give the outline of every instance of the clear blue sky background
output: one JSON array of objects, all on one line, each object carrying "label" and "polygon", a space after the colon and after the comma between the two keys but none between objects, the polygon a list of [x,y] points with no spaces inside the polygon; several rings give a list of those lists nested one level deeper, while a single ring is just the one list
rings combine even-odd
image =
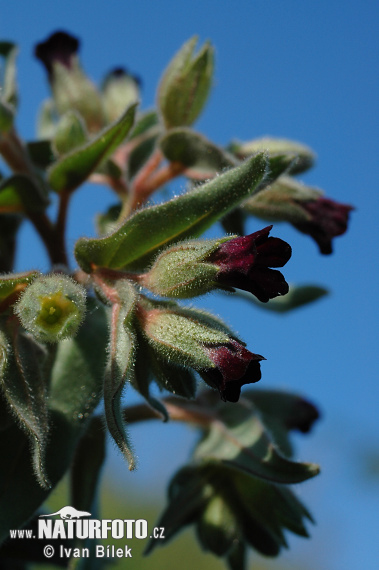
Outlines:
[{"label": "clear blue sky background", "polygon": [[[325,190],[330,197],[356,206],[347,235],[336,239],[333,256],[321,256],[312,240],[283,224],[275,226],[273,234],[292,243],[293,257],[284,270],[288,282],[325,284],[333,293],[322,301],[285,317],[268,314],[233,298],[211,296],[200,299],[198,304],[223,316],[247,342],[250,350],[266,356],[261,385],[292,389],[305,394],[320,406],[324,417],[311,436],[298,443],[298,457],[322,464],[322,476],[298,488],[317,519],[310,542],[290,538],[292,552],[284,557],[289,562],[305,556],[310,568],[319,570],[378,569],[379,480],[367,475],[367,453],[379,454],[377,361],[378,223],[378,176],[377,172],[378,132],[378,3],[372,0],[350,1],[259,0],[175,2],[171,0],[130,2],[118,0],[82,2],[74,1],[14,0],[3,4],[0,16],[1,37],[20,43],[19,72],[21,107],[18,122],[19,131],[27,138],[34,137],[37,108],[48,92],[44,72],[32,55],[33,46],[59,27],[82,38],[82,62],[89,75],[97,82],[110,67],[124,65],[143,78],[142,108],[153,106],[156,86],[163,68],[185,40],[196,33],[202,41],[210,38],[216,48],[217,64],[214,86],[210,100],[196,128],[221,145],[235,138],[246,140],[262,135],[282,136],[305,142],[318,153],[317,166],[302,179]],[[131,475],[117,459],[110,463],[123,485],[142,483],[162,493],[173,466],[184,462],[192,440],[185,428],[155,425],[153,441],[151,425],[134,429],[132,434],[140,460],[140,471]],[[93,216],[113,200],[108,190],[96,186],[78,192],[73,205],[76,209],[70,227],[71,244],[78,236],[94,234]],[[46,268],[46,260],[37,255],[38,241],[26,226],[17,268],[36,267]],[[260,229],[262,222],[252,220],[248,230]],[[150,448],[156,436],[160,444],[155,443],[153,457]]]}]

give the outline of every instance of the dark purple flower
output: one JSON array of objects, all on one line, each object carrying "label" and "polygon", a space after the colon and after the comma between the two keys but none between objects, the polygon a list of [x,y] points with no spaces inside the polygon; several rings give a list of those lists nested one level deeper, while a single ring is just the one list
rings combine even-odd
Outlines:
[{"label": "dark purple flower", "polygon": [[227,344],[203,346],[209,358],[215,363],[215,368],[210,368],[202,372],[203,377],[219,390],[221,397],[224,401],[237,402],[240,396],[241,388],[243,385],[258,382],[261,378],[260,362],[264,357],[252,353],[236,340],[231,340]]},{"label": "dark purple flower", "polygon": [[296,201],[306,212],[310,216],[310,220],[294,224],[297,229],[302,232],[310,235],[317,243],[321,253],[326,254],[332,253],[332,238],[343,234],[346,230],[350,211],[354,209],[352,206],[339,203],[327,198],[320,197],[316,200],[302,201]]},{"label": "dark purple flower", "polygon": [[288,293],[288,285],[282,273],[269,267],[283,267],[290,258],[292,250],[289,244],[278,238],[268,237],[272,225],[249,235],[235,238],[220,245],[207,260],[219,266],[219,271],[216,277],[218,283],[227,287],[234,287],[248,291],[255,295],[261,302],[266,302],[270,299]]},{"label": "dark purple flower", "polygon": [[79,48],[79,40],[67,33],[62,31],[58,31],[52,35],[44,42],[37,44],[35,48],[35,56],[43,62],[50,76],[53,69],[53,63],[57,61],[68,68],[71,68],[72,62],[72,56],[76,54]]},{"label": "dark purple flower", "polygon": [[298,430],[303,433],[308,433],[312,427],[313,423],[320,418],[320,414],[318,410],[315,405],[304,399],[299,397],[295,402],[290,414],[286,420],[286,428],[290,430]]}]

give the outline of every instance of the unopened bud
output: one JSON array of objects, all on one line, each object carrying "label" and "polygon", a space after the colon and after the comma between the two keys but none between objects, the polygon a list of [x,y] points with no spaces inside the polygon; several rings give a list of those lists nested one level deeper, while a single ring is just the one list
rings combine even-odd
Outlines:
[{"label": "unopened bud", "polygon": [[84,317],[86,301],[85,289],[80,285],[67,276],[58,274],[36,278],[30,286],[26,288],[15,308],[17,314],[23,326],[27,330],[38,340],[46,342],[56,342],[74,336]]},{"label": "unopened bud", "polygon": [[332,238],[343,234],[347,229],[348,219],[352,206],[339,203],[324,197],[321,191],[307,186],[288,176],[283,175],[278,180],[244,203],[244,209],[255,216],[266,220],[290,222],[296,228],[303,233],[309,234],[317,243],[321,253],[329,255],[332,251]]},{"label": "unopened bud", "polygon": [[114,122],[122,115],[129,106],[135,103],[139,100],[139,89],[140,81],[138,77],[128,74],[127,71],[122,68],[116,68],[107,75],[102,85],[102,97],[105,115],[107,122]]},{"label": "unopened bud", "polygon": [[219,268],[214,264],[203,261],[223,243],[231,238],[222,239],[205,241],[196,240],[181,243],[168,249],[160,254],[150,271],[143,278],[143,284],[156,294],[163,296],[181,298],[188,298],[204,294],[216,287],[216,276]]},{"label": "unopened bud", "polygon": [[190,125],[194,122],[202,110],[208,96],[212,81],[214,66],[213,49],[208,42],[203,46],[195,57],[193,53],[197,40],[196,36],[185,43],[172,60],[166,70],[161,81],[158,92],[158,102],[165,124],[167,128]]},{"label": "unopened bud", "polygon": [[82,69],[77,54],[80,40],[62,31],[55,33],[44,42],[39,43],[35,49],[35,55],[44,65],[47,71],[57,111],[61,115],[73,109],[79,112],[84,119],[90,132],[96,132],[104,126],[104,120],[102,104],[100,96],[94,85],[85,74]]}]

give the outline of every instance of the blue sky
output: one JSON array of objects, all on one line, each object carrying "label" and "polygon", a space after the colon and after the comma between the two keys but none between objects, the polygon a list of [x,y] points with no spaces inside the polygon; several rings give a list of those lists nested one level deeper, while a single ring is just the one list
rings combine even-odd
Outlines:
[{"label": "blue sky", "polygon": [[[210,38],[216,49],[216,72],[213,90],[204,113],[195,127],[218,144],[226,144],[233,138],[247,140],[263,135],[287,137],[309,144],[319,156],[315,167],[301,179],[324,190],[333,199],[356,206],[347,235],[335,239],[333,256],[321,256],[312,240],[282,223],[275,226],[272,233],[290,242],[294,255],[284,270],[288,282],[325,284],[331,291],[330,297],[286,317],[268,314],[233,298],[214,295],[199,299],[198,306],[215,311],[240,333],[252,351],[266,356],[261,385],[293,389],[306,395],[320,406],[324,417],[311,436],[298,443],[299,458],[321,463],[323,475],[298,489],[318,521],[310,541],[290,540],[292,547],[288,560],[295,560],[299,553],[310,561],[311,569],[377,568],[379,553],[377,535],[379,504],[379,481],[366,476],[365,456],[372,451],[379,454],[377,361],[378,231],[377,149],[378,145],[378,4],[373,1],[344,1],[262,0],[174,2],[170,0],[129,2],[115,0],[84,2],[69,0],[53,2],[12,0],[3,6],[0,21],[1,37],[20,43],[19,72],[21,104],[17,128],[29,140],[35,135],[35,118],[41,100],[49,93],[42,68],[32,55],[33,45],[58,29],[68,30],[82,39],[81,59],[87,72],[97,83],[111,67],[123,65],[143,78],[142,109],[152,107],[160,74],[179,46],[195,33],[202,42]],[[191,441],[184,429],[160,425],[155,432],[164,441],[170,431],[164,462],[157,452],[151,457],[149,447],[151,425],[133,431],[141,466],[138,474],[121,473],[124,483],[130,476],[152,486],[150,472],[158,472],[155,487],[161,492],[173,468],[162,465],[175,454],[175,466],[184,461]],[[108,190],[93,186],[76,193],[69,235],[71,245],[81,235],[94,234],[93,217],[113,200]],[[26,226],[18,259],[18,269],[37,266],[46,269],[46,259],[38,255],[39,241]],[[250,220],[249,232],[263,227],[260,221]]]}]

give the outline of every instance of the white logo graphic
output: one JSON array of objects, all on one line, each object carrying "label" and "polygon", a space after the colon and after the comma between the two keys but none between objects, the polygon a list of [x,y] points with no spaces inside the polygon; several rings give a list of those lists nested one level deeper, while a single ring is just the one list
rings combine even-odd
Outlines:
[{"label": "white logo graphic", "polygon": [[46,515],[40,515],[40,519],[42,517],[51,517],[55,515],[60,515],[61,519],[66,520],[75,519],[79,519],[79,518],[91,516],[91,513],[84,511],[80,511],[70,506],[66,506],[57,511],[57,512]]}]

